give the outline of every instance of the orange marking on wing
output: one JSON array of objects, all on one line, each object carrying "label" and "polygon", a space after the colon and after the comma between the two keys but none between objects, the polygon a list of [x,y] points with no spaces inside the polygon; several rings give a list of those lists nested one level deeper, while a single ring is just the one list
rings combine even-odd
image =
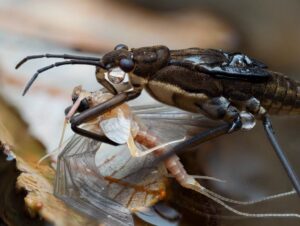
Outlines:
[{"label": "orange marking on wing", "polygon": [[120,180],[121,179],[114,178],[110,176],[106,176],[103,178],[111,183],[115,183],[121,185],[125,187],[129,187],[134,189],[137,192],[145,192],[152,195],[157,196],[161,198],[164,198],[165,196],[165,192],[163,191],[162,193],[162,189],[158,190],[154,190],[148,189],[145,187],[149,185],[144,186],[140,185],[138,185],[134,184]]},{"label": "orange marking on wing", "polygon": [[112,157],[107,159],[102,163],[97,167],[101,167],[113,160],[115,157],[116,159],[116,155],[112,156]]},{"label": "orange marking on wing", "polygon": [[134,191],[130,197],[126,205],[127,209],[129,207],[130,203],[131,203],[133,198],[137,192],[138,191]]}]

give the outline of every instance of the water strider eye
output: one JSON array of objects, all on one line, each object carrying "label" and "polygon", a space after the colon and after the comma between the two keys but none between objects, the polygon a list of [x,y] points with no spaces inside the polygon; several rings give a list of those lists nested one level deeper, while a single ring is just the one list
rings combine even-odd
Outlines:
[{"label": "water strider eye", "polygon": [[119,69],[111,70],[108,72],[108,78],[110,82],[114,84],[118,84],[122,82],[125,78],[126,73],[118,68]]},{"label": "water strider eye", "polygon": [[132,59],[122,58],[124,59],[121,59],[119,65],[121,69],[125,72],[129,72],[133,70],[134,68],[134,63]]},{"label": "water strider eye", "polygon": [[128,46],[124,44],[119,44],[113,49],[116,50],[120,50],[121,49],[128,50]]}]

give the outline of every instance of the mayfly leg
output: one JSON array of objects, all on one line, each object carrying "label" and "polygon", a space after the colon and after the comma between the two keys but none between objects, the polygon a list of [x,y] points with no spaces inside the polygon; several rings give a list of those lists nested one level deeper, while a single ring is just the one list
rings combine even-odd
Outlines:
[{"label": "mayfly leg", "polygon": [[186,139],[185,137],[183,138],[168,142],[164,143],[148,149],[144,151],[141,151],[135,144],[133,137],[130,134],[128,141],[128,147],[130,151],[131,156],[134,157],[141,157],[147,155],[165,147],[169,145],[171,145],[177,143],[182,142]]},{"label": "mayfly leg", "polygon": [[64,141],[65,133],[68,122],[67,118],[66,120],[65,118],[62,130],[61,138],[60,139],[58,148],[57,148],[54,150],[50,152],[41,158],[39,160],[37,164],[40,165],[44,160],[53,155],[61,152],[62,150],[63,144],[64,146]]},{"label": "mayfly leg", "polygon": [[287,173],[298,195],[300,196],[300,185],[299,180],[296,174],[288,160],[284,152],[278,143],[277,139],[275,136],[274,130],[273,130],[271,121],[268,115],[265,115],[263,119],[263,125],[265,130],[267,134],[267,136],[283,166]]}]

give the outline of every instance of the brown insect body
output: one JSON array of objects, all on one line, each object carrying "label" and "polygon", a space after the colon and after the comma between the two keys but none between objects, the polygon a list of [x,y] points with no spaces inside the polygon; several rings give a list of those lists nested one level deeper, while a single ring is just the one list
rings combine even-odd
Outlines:
[{"label": "brown insect body", "polygon": [[[266,111],[271,114],[299,114],[300,102],[300,86],[299,82],[293,80],[279,73],[267,70],[265,65],[257,61],[239,53],[235,53],[231,54],[231,60],[228,54],[218,50],[192,48],[190,49],[169,51],[165,46],[156,46],[146,48],[132,49],[133,59],[136,65],[135,69],[129,76],[134,87],[144,86],[149,93],[156,99],[166,104],[175,106],[188,111],[195,112],[201,112],[215,119],[220,119],[224,117],[226,109],[229,105],[233,105],[239,110],[246,110],[256,115]],[[239,75],[231,75],[227,76],[222,70],[222,65],[230,65],[236,69],[243,69],[240,73],[244,73],[244,69],[250,73],[263,73],[261,79],[250,74],[244,77]],[[217,71],[213,71],[213,75],[209,70],[206,71],[198,65],[208,65],[212,68],[219,67],[220,76]],[[244,56],[248,61],[231,64],[235,56]],[[219,99],[213,100],[211,99],[223,97],[227,100]],[[248,100],[255,99],[256,104]],[[264,111],[260,111],[259,107],[263,107]],[[207,110],[206,104],[210,105]]]},{"label": "brown insect body", "polygon": [[276,72],[272,72],[272,78],[267,82],[259,84],[248,84],[250,93],[256,98],[260,100],[262,106],[267,110],[269,114],[300,114],[300,82],[293,80],[286,76],[282,74]]}]

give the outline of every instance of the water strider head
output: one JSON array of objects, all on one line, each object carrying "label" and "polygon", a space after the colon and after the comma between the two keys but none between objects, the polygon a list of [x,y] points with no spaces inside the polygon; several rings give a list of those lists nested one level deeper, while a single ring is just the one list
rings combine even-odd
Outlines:
[{"label": "water strider head", "polygon": [[[164,46],[154,46],[150,47],[134,48],[129,50],[127,46],[122,44],[118,44],[114,50],[106,54],[102,57],[101,61],[104,67],[99,67],[99,70],[97,70],[96,77],[99,83],[100,83],[109,90],[113,93],[116,93],[111,84],[108,84],[105,78],[105,73],[108,72],[108,79],[111,83],[116,84],[122,82],[127,72],[129,80],[134,89],[142,89],[147,82],[151,75],[152,75],[162,68],[166,66],[169,62],[170,52],[168,48]],[[124,72],[122,78],[118,77],[120,75],[110,76],[110,72],[115,68],[120,68]]]},{"label": "water strider head", "polygon": [[[128,74],[131,85],[135,88],[142,88],[147,82],[149,76],[168,64],[170,53],[168,48],[164,46],[158,46],[135,48],[129,50],[127,46],[123,44],[119,44],[111,51],[105,54],[102,58],[71,55],[67,54],[57,55],[59,54],[49,54],[28,56],[23,59],[16,65],[16,69],[18,68],[28,60],[42,58],[59,58],[68,59],[65,61],[57,62],[51,65],[39,69],[27,84],[23,93],[24,96],[40,73],[44,72],[52,68],[65,65],[78,64],[95,66],[97,69],[96,77],[99,83],[100,83],[111,92],[115,94],[116,90],[112,84],[117,84],[122,82],[126,74]],[[111,71],[116,68],[120,68],[123,72],[121,75],[113,76],[109,76]],[[107,72],[108,76],[104,76]]]}]

